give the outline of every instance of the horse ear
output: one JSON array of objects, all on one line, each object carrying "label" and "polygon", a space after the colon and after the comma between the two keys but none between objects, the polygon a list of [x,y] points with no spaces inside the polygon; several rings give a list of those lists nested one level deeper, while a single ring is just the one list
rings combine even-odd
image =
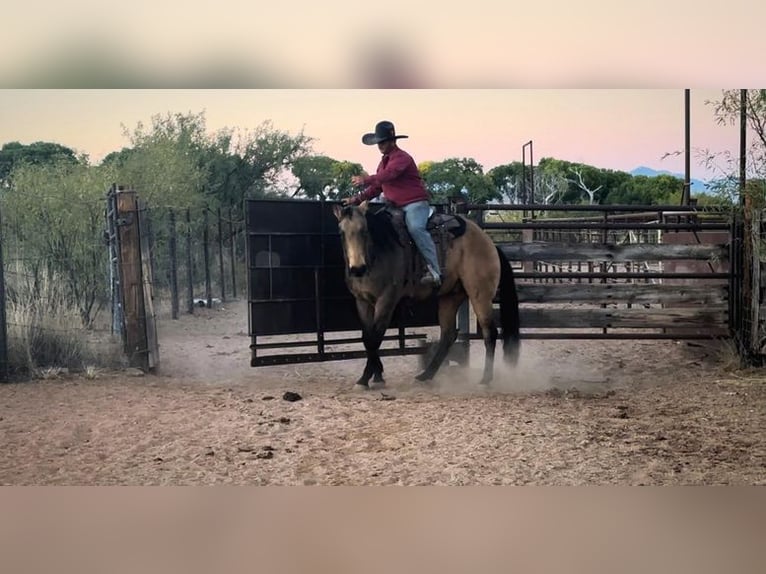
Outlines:
[{"label": "horse ear", "polygon": [[334,204],[333,207],[333,212],[336,218],[340,221],[343,217],[343,210],[342,206],[338,204]]},{"label": "horse ear", "polygon": [[369,205],[369,201],[365,200],[359,206],[360,211],[364,214],[366,213]]}]

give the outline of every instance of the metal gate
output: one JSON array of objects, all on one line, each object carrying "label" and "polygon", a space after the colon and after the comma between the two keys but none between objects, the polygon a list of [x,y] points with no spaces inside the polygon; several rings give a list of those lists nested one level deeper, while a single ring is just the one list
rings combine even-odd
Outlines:
[{"label": "metal gate", "polygon": [[466,209],[517,266],[516,279],[520,303],[522,338],[533,339],[708,339],[728,336],[738,308],[738,279],[736,258],[741,249],[731,212],[723,209],[669,206],[561,205],[465,205]]},{"label": "metal gate", "polygon": [[[521,315],[521,337],[527,339],[705,339],[729,336],[741,312],[739,263],[741,235],[730,214],[720,209],[670,206],[475,205],[461,204],[459,211],[478,222],[491,236],[514,265]],[[246,201],[249,329],[252,366],[365,357],[354,300],[345,285],[341,244],[331,202],[277,199]],[[426,336],[422,328],[438,325],[435,300],[410,306],[401,305],[380,352],[383,356],[424,353]],[[463,318],[464,340],[481,338],[477,325],[469,326]]]},{"label": "metal gate", "polygon": [[[365,356],[355,302],[345,284],[343,255],[336,219],[332,211],[333,203],[320,201],[271,199],[267,200],[247,200],[245,208],[246,218],[248,275],[248,315],[252,366],[358,358]],[[395,313],[391,331],[387,333],[381,349],[381,356],[425,353],[424,334],[407,332],[408,329],[438,324],[435,300],[418,306],[399,305]]]}]

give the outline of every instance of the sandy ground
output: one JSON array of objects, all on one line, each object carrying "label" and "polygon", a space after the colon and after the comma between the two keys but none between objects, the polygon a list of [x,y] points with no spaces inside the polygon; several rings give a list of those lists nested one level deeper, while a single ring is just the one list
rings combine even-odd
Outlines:
[{"label": "sandy ground", "polygon": [[[104,372],[91,379],[81,376],[0,385],[0,485],[210,485],[214,484],[289,485],[565,485],[766,484],[766,375],[759,372],[733,372],[722,369],[720,349],[669,341],[524,341],[520,365],[510,372],[499,366],[492,389],[478,386],[483,358],[481,344],[475,341],[469,368],[447,367],[430,388],[414,382],[419,360],[414,357],[385,358],[387,386],[364,392],[353,387],[363,362],[353,361],[251,368],[245,303],[238,301],[176,320],[160,320],[161,367],[158,373],[142,376]],[[289,390],[302,398],[291,402],[282,397]]]}]

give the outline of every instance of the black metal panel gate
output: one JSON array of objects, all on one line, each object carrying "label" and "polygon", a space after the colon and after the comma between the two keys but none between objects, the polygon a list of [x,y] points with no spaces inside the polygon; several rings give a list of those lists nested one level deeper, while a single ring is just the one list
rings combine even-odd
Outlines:
[{"label": "black metal panel gate", "polygon": [[[266,200],[247,200],[246,205],[249,334],[251,338],[251,366],[322,361],[356,358],[366,356],[361,342],[361,328],[354,300],[345,284],[343,255],[336,220],[332,211],[333,203],[319,201],[270,199]],[[437,324],[436,304],[432,302],[412,307],[401,305],[396,312],[392,328],[396,334],[387,334],[381,352],[382,356],[424,353],[423,334],[408,333],[406,329]]]}]

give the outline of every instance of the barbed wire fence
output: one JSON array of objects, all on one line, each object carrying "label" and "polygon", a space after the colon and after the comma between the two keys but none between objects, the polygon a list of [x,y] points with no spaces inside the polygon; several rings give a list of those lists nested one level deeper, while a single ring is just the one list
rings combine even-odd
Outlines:
[{"label": "barbed wire fence", "polygon": [[146,215],[149,255],[156,296],[165,314],[176,320],[183,309],[187,313],[194,313],[195,308],[204,307],[208,308],[237,299],[239,294],[244,292],[245,270],[244,219],[234,217],[231,209],[211,208],[206,206],[198,209],[148,206]]},{"label": "barbed wire fence", "polygon": [[12,210],[0,214],[0,249],[2,260],[0,279],[0,369],[4,381],[14,375],[35,373],[45,375],[96,364],[112,365],[119,362],[116,344],[102,320],[105,309],[109,309],[106,252],[103,236],[103,201],[95,199],[72,198],[66,208],[81,220],[76,230],[55,229],[46,223],[59,220],[61,213],[46,213],[46,222],[36,221],[33,226]]},{"label": "barbed wire fence", "polygon": [[[114,258],[116,253],[109,243],[115,238],[115,230],[110,228],[106,197],[99,199],[74,201],[70,207],[91,215],[76,239],[53,235],[43,226],[33,229],[25,228],[4,213],[0,202],[0,380],[8,380],[12,376],[101,367],[125,366],[124,319]],[[140,214],[151,268],[152,296],[156,298],[155,315],[159,320],[178,319],[182,312],[193,314],[198,307],[210,307],[237,299],[246,280],[244,221],[230,210],[205,207],[190,209],[167,206],[155,207],[142,205]]]}]

